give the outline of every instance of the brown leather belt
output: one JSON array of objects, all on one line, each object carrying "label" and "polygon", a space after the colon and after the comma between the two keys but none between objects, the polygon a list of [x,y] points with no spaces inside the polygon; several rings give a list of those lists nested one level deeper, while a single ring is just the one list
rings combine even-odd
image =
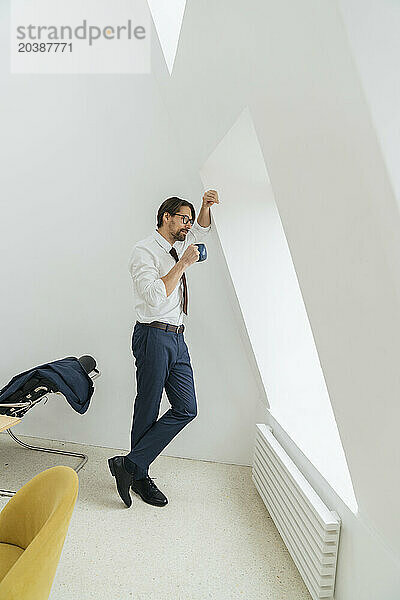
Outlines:
[{"label": "brown leather belt", "polygon": [[154,321],[150,323],[139,323],[142,325],[153,327],[161,329],[165,331],[172,331],[176,333],[180,333],[184,331],[185,327],[183,324],[179,326],[174,325],[157,321]]}]

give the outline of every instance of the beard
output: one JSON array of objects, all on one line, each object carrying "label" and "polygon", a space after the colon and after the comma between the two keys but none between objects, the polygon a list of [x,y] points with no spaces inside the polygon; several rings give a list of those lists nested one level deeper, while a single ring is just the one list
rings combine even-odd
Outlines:
[{"label": "beard", "polygon": [[187,230],[183,229],[181,229],[174,233],[172,234],[173,238],[177,241],[184,241],[186,238],[187,234]]}]

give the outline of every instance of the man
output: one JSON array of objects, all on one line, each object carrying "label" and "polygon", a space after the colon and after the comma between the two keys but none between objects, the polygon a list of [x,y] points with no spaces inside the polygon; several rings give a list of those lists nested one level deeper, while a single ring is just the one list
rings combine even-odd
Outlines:
[{"label": "man", "polygon": [[[187,346],[184,339],[184,317],[188,312],[188,289],[185,270],[199,259],[199,252],[195,243],[201,242],[210,231],[211,223],[210,207],[219,201],[216,190],[209,190],[203,195],[202,206],[196,223],[195,210],[192,204],[176,197],[169,198],[160,206],[157,216],[157,229],[151,236],[135,244],[130,263],[130,270],[133,281],[135,309],[138,320],[135,324],[132,341],[132,349],[136,365],[137,394],[135,402],[131,436],[131,450],[126,457],[118,456],[109,459],[109,468],[116,481],[118,493],[127,507],[131,506],[130,487],[146,502],[155,506],[165,506],[168,500],[148,475],[148,467],[167,445],[197,414],[197,407],[192,368]],[[169,410],[157,420],[162,394],[164,387],[171,406]]]}]

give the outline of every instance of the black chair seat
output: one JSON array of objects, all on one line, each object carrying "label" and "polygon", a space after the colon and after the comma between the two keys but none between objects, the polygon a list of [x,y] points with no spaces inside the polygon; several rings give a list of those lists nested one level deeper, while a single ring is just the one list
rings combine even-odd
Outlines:
[{"label": "black chair seat", "polygon": [[96,361],[93,357],[88,355],[83,355],[85,356],[82,356],[78,359],[83,368],[87,374],[88,374],[95,370],[96,368]]}]

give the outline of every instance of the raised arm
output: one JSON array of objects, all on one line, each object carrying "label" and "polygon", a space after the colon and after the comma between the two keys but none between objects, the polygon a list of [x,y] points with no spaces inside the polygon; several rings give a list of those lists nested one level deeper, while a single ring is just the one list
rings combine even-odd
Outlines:
[{"label": "raised arm", "polygon": [[202,227],[209,227],[211,223],[211,219],[210,210],[211,206],[216,203],[219,204],[219,200],[217,191],[213,190],[208,190],[203,196],[202,202],[202,206],[199,213],[197,220],[198,224]]}]

